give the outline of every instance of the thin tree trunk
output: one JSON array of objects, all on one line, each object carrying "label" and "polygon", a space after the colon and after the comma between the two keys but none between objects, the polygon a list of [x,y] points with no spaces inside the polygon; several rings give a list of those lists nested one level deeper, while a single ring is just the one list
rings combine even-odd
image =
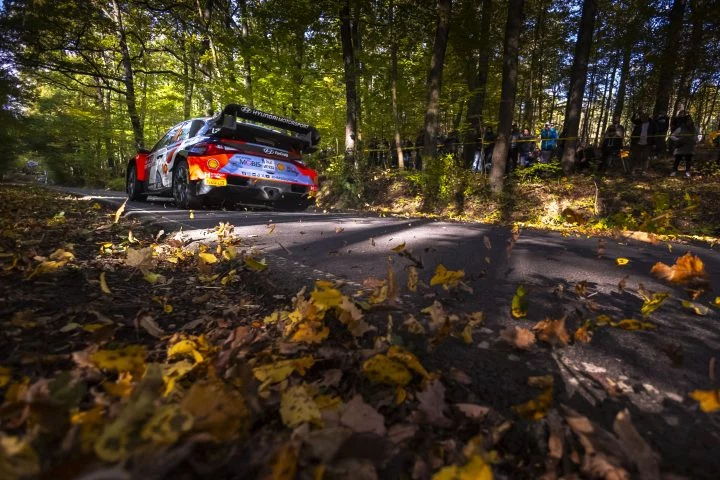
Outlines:
[{"label": "thin tree trunk", "polygon": [[127,108],[133,132],[135,149],[140,149],[144,148],[144,140],[143,127],[137,111],[136,102],[134,80],[134,73],[123,21],[117,0],[112,0],[114,22],[116,27],[121,56],[121,63],[124,75],[123,80],[125,88],[125,95]]},{"label": "thin tree trunk", "polygon": [[597,0],[585,0],[583,4],[580,27],[574,56],[568,100],[566,108],[564,127],[565,136],[563,156],[561,160],[564,172],[568,174],[573,168],[581,112],[587,76],[588,64],[592,42],[597,5]]},{"label": "thin tree trunk", "polygon": [[205,78],[200,87],[204,104],[203,108],[208,115],[214,114],[214,106],[212,86],[213,73],[215,69],[213,62],[214,54],[212,47],[209,30],[212,12],[214,4],[214,0],[205,0],[204,6],[200,4],[201,0],[196,0],[196,5],[200,19],[201,29],[201,47],[199,53],[201,71]]},{"label": "thin tree trunk", "polygon": [[612,102],[613,92],[617,70],[617,59],[615,59],[613,63],[612,71],[610,77],[610,81],[608,90],[608,94],[604,111],[604,116],[602,120],[602,132],[605,132],[608,122],[608,117],[610,114],[610,107]]},{"label": "thin tree trunk", "polygon": [[691,86],[696,68],[699,63],[700,50],[703,45],[703,19],[704,13],[702,0],[694,0],[691,5],[691,20],[692,26],[686,53],[684,60],[676,101],[672,112],[676,114],[682,104],[685,110],[689,110],[689,102],[691,98]]},{"label": "thin tree trunk", "polygon": [[450,23],[450,16],[452,0],[437,0],[438,17],[430,68],[427,83],[427,105],[424,124],[424,156],[426,160],[424,168],[433,163],[436,152],[438,131],[441,85],[444,66],[444,61],[449,33]]},{"label": "thin tree trunk", "polygon": [[589,138],[590,120],[594,113],[597,89],[596,81],[597,75],[598,61],[593,66],[589,88],[589,92],[588,106],[584,114],[583,125],[581,135],[582,142],[588,142]]},{"label": "thin tree trunk", "polygon": [[244,73],[244,85],[246,96],[246,102],[250,107],[254,107],[252,75],[251,52],[249,42],[249,36],[250,32],[249,25],[249,16],[247,6],[247,0],[240,0],[239,2],[241,19],[241,28],[242,50]]},{"label": "thin tree trunk", "polygon": [[517,87],[518,61],[520,42],[520,32],[522,25],[522,12],[525,0],[509,0],[507,20],[505,32],[501,98],[499,113],[499,122],[492,160],[492,170],[490,178],[490,185],[493,192],[497,195],[502,192],[504,180],[506,164],[508,157],[509,139],[511,128]]},{"label": "thin tree trunk", "polygon": [[632,48],[635,42],[631,40],[625,46],[622,63],[617,98],[613,112],[613,117],[622,115],[624,108],[626,93],[626,88],[628,80],[629,71]]},{"label": "thin tree trunk", "polygon": [[482,117],[486,93],[486,88],[489,69],[490,49],[489,39],[492,10],[492,0],[482,0],[482,4],[479,43],[479,56],[476,70],[476,74],[469,78],[468,85],[472,95],[469,101],[467,113],[466,117],[468,121],[468,128],[465,141],[466,147],[464,151],[465,163],[467,167],[470,167],[474,159],[475,149],[479,147],[475,143],[480,133],[480,129],[482,125]]},{"label": "thin tree trunk", "polygon": [[603,89],[603,93],[600,104],[600,110],[599,115],[597,119],[596,132],[595,130],[594,143],[597,145],[598,140],[600,136],[600,132],[603,120],[603,116],[605,115],[605,108],[607,100],[608,91],[610,87],[610,81],[606,81]]},{"label": "thin tree trunk", "polygon": [[343,54],[344,75],[346,95],[345,149],[345,158],[346,164],[356,173],[358,169],[358,161],[356,152],[356,148],[358,121],[358,114],[357,107],[359,102],[357,90],[357,77],[355,57],[355,50],[353,46],[352,29],[353,20],[350,9],[350,0],[346,0],[345,4],[341,9],[340,13],[341,21],[341,38]]},{"label": "thin tree trunk", "polygon": [[356,81],[356,89],[357,93],[355,97],[355,107],[357,120],[356,133],[358,142],[362,141],[362,113],[361,90],[362,71],[361,56],[362,51],[360,27],[361,11],[361,4],[360,0],[354,0],[353,11],[353,20],[351,26],[351,33],[353,53],[354,68]]},{"label": "thin tree trunk", "polygon": [[292,116],[293,119],[298,119],[300,112],[300,105],[303,80],[303,71],[305,47],[305,27],[299,25],[295,33],[295,50],[293,78],[293,91],[291,104]]},{"label": "thin tree trunk", "polygon": [[658,79],[658,85],[653,113],[653,117],[668,111],[671,93],[674,81],[676,66],[677,48],[682,30],[683,18],[687,0],[675,0],[669,14],[669,22],[665,47],[661,58]]},{"label": "thin tree trunk", "polygon": [[[531,51],[530,72],[529,103],[529,107],[526,113],[525,124],[532,130],[534,122],[534,102],[533,95],[536,73],[538,70],[537,65],[542,47],[541,43],[544,39],[544,30],[548,1],[542,1],[538,9],[538,13],[533,34],[533,42]],[[539,95],[542,95],[542,89],[537,90]]]},{"label": "thin tree trunk", "polygon": [[394,135],[394,141],[396,153],[398,160],[398,167],[401,171],[405,169],[404,158],[402,150],[402,141],[400,131],[400,125],[398,113],[397,86],[398,79],[397,48],[398,50],[395,26],[395,7],[394,0],[390,0],[389,7],[389,18],[390,26],[389,33],[391,45],[391,93],[392,111]]}]

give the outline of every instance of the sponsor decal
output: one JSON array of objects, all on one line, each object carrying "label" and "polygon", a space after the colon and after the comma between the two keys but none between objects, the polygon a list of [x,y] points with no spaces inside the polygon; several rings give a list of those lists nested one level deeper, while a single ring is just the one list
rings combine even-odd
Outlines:
[{"label": "sponsor decal", "polygon": [[219,162],[218,160],[214,158],[210,158],[209,160],[208,158],[207,165],[209,169],[211,169],[215,170],[216,169],[219,167]]},{"label": "sponsor decal", "polygon": [[285,168],[284,164],[280,163],[277,164],[277,169],[282,172],[283,170],[284,172]]},{"label": "sponsor decal", "polygon": [[168,166],[167,164],[163,164],[162,166],[162,170],[163,174],[167,174],[168,172]]},{"label": "sponsor decal", "polygon": [[285,151],[272,148],[265,148],[264,147],[263,152],[270,155],[282,156],[283,157],[288,158],[289,156],[288,152]]}]

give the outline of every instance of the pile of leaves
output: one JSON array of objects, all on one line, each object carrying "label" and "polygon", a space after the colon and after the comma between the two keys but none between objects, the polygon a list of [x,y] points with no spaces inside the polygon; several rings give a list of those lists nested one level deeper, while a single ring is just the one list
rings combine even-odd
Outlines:
[{"label": "pile of leaves", "polygon": [[[611,432],[566,405],[555,405],[556,380],[552,374],[527,377],[528,400],[514,399],[512,409],[493,409],[472,393],[473,377],[458,368],[428,369],[425,365],[439,346],[450,341],[457,348],[475,348],[485,319],[482,312],[451,311],[446,300],[472,294],[463,273],[437,265],[429,278],[421,278],[413,253],[400,244],[388,253],[409,261],[408,285],[397,285],[393,262],[385,279],[369,278],[358,291],[340,283],[317,281],[291,296],[265,278],[270,265],[248,241],[235,235],[232,225],[221,224],[210,231],[212,241],[197,243],[155,232],[97,204],[60,196],[50,191],[1,186],[0,260],[2,264],[2,344],[7,346],[0,354],[0,478],[107,478],[343,478],[486,479],[509,476],[555,478],[576,475],[592,478],[660,478],[660,460],[623,410],[615,417]],[[573,341],[590,343],[593,330],[606,326],[628,329],[651,328],[649,321],[598,318],[568,334],[564,318],[542,320],[531,329],[512,326],[501,335],[520,354],[536,348],[561,348]],[[701,260],[690,254],[671,266],[657,265],[652,271],[668,282],[687,286],[696,308],[709,308],[695,301],[709,287]],[[429,305],[421,311],[405,312],[399,299],[400,291],[423,293]],[[521,285],[508,308],[518,320],[528,313],[527,291]],[[705,411],[720,410],[717,390],[693,393]],[[642,315],[649,316],[668,296],[648,292]],[[575,287],[579,297],[592,302],[582,284]]]}]

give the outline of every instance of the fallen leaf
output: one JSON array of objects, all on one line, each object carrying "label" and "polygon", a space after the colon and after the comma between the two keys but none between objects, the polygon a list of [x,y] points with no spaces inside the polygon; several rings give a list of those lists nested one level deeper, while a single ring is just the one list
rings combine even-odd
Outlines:
[{"label": "fallen leaf", "polygon": [[569,341],[569,336],[565,327],[565,317],[555,320],[548,318],[537,323],[532,329],[536,334],[538,339],[547,343],[554,347],[567,345]]},{"label": "fallen leaf", "polygon": [[665,292],[660,292],[656,293],[653,293],[650,298],[646,297],[642,307],[641,308],[641,315],[645,318],[655,311],[664,303],[667,298],[669,298],[670,294]]},{"label": "fallen leaf", "polygon": [[551,388],[554,384],[554,377],[550,374],[539,376],[532,376],[527,378],[527,384],[532,387],[539,388],[544,388],[542,389]]},{"label": "fallen leaf", "polygon": [[632,319],[624,319],[618,322],[610,322],[609,325],[613,327],[631,331],[642,330],[649,330],[657,328],[655,325],[649,322],[642,322],[638,320]]},{"label": "fallen leaf", "polygon": [[486,249],[488,250],[492,249],[492,246],[490,238],[486,235],[484,235],[483,238],[483,242]]},{"label": "fallen leaf", "polygon": [[409,292],[416,292],[418,283],[419,277],[417,270],[417,268],[413,266],[408,266],[408,284],[407,284]]},{"label": "fallen leaf", "polygon": [[162,338],[165,334],[164,330],[159,326],[155,320],[150,314],[145,313],[141,314],[137,320],[137,325],[143,328],[147,333],[156,338]]},{"label": "fallen leaf", "polygon": [[616,259],[616,264],[619,266],[623,266],[627,265],[630,261],[629,259],[623,257],[619,257],[617,258]]},{"label": "fallen leaf", "polygon": [[432,480],[492,480],[493,476],[492,469],[482,456],[478,454],[472,456],[466,464],[462,466],[457,466],[453,465],[444,467],[437,472],[432,476]]},{"label": "fallen leaf", "polygon": [[463,270],[452,271],[445,268],[443,264],[438,264],[436,268],[434,276],[430,279],[430,286],[441,285],[446,290],[456,287],[460,284],[465,275]]},{"label": "fallen leaf", "polygon": [[105,276],[105,272],[101,272],[100,275],[100,286],[103,293],[107,294],[111,294],[111,292],[107,284]]},{"label": "fallen leaf", "polygon": [[705,289],[709,287],[708,275],[705,271],[703,262],[700,258],[689,252],[684,255],[676,259],[676,263],[672,267],[658,261],[651,269],[651,274],[663,280],[673,284],[680,284]]},{"label": "fallen leaf", "polygon": [[147,271],[143,271],[143,276],[144,280],[153,285],[158,284],[158,283],[163,284],[167,281],[165,276],[153,272]]},{"label": "fallen leaf", "polygon": [[706,391],[700,390],[695,390],[690,393],[690,397],[699,402],[701,410],[707,413],[711,413],[720,410],[720,390],[710,390]]},{"label": "fallen leaf", "polygon": [[580,327],[575,331],[574,336],[575,340],[586,344],[591,342],[592,336],[592,331],[590,331],[588,325],[583,325],[585,326]]},{"label": "fallen leaf", "polygon": [[401,251],[405,250],[406,244],[404,241],[403,243],[399,244],[391,249],[391,251],[398,253],[403,252]]},{"label": "fallen leaf", "polygon": [[697,315],[701,316],[705,316],[711,312],[710,308],[698,303],[687,300],[683,300],[681,303],[683,307],[692,311]]},{"label": "fallen leaf", "polygon": [[553,401],[553,388],[547,388],[537,397],[519,405],[513,406],[512,409],[521,417],[532,420],[540,420],[545,417]]},{"label": "fallen leaf", "polygon": [[251,257],[246,257],[244,260],[244,264],[252,271],[260,272],[265,271],[269,266],[265,263],[258,261]]},{"label": "fallen leaf", "polygon": [[399,346],[393,345],[387,350],[387,356],[392,359],[400,362],[410,369],[421,375],[424,378],[428,379],[430,376],[426,369],[421,364],[417,357],[412,353],[404,348]]},{"label": "fallen leaf", "polygon": [[377,354],[364,362],[362,366],[362,371],[371,382],[378,383],[382,383],[397,386],[404,386],[411,382],[412,376],[409,370],[404,364],[394,360],[383,354]]},{"label": "fallen leaf", "polygon": [[491,411],[489,407],[474,404],[466,403],[458,403],[454,406],[467,417],[473,420],[483,420],[487,415]]},{"label": "fallen leaf", "polygon": [[514,326],[510,326],[501,331],[500,334],[502,338],[512,345],[521,350],[528,350],[536,341],[535,333],[525,328]]},{"label": "fallen leaf", "polygon": [[189,210],[189,217],[190,219],[194,219],[195,218],[194,211],[195,210]]},{"label": "fallen leaf", "polygon": [[126,255],[125,264],[129,267],[137,268],[142,270],[152,268],[152,259],[153,251],[152,247],[148,247],[141,249],[137,249],[127,248]]},{"label": "fallen leaf", "polygon": [[425,327],[412,315],[409,315],[407,319],[404,321],[403,325],[407,328],[408,332],[418,335],[422,335],[426,333]]},{"label": "fallen leaf", "polygon": [[298,452],[297,447],[291,442],[287,442],[276,450],[272,464],[272,474],[271,478],[274,480],[295,480],[297,472]]},{"label": "fallen leaf", "polygon": [[124,213],[128,199],[126,199],[122,204],[116,211],[114,217],[114,223],[117,224],[122,214]]},{"label": "fallen leaf", "polygon": [[193,431],[206,432],[222,441],[244,436],[250,427],[249,420],[250,414],[244,397],[236,390],[218,380],[209,380],[195,382],[181,402],[182,409],[190,414],[194,418]]},{"label": "fallen leaf", "polygon": [[281,395],[280,412],[283,423],[290,428],[294,428],[304,423],[322,424],[322,418],[320,410],[307,390],[305,385],[297,385],[289,388]]},{"label": "fallen leaf", "polygon": [[141,375],[145,367],[146,347],[139,345],[130,345],[114,350],[99,350],[89,355],[89,361],[97,367],[101,369],[122,372],[128,372]]},{"label": "fallen leaf", "polygon": [[9,383],[11,378],[12,378],[12,370],[8,367],[0,366],[0,388],[4,387]]},{"label": "fallen leaf", "polygon": [[176,443],[180,436],[191,429],[193,425],[193,418],[176,404],[169,405],[164,405],[155,410],[152,416],[144,426],[140,434],[141,438],[154,444],[159,445],[170,445]]},{"label": "fallen leaf", "polygon": [[527,292],[524,285],[519,285],[512,299],[511,309],[511,313],[514,318],[523,318],[527,315],[528,303],[526,298]]},{"label": "fallen leaf", "polygon": [[292,373],[296,371],[303,377],[307,370],[311,368],[315,363],[315,359],[311,356],[305,356],[294,359],[283,360],[253,368],[253,374],[262,384],[274,384],[282,382],[289,377]]},{"label": "fallen leaf", "polygon": [[208,252],[202,252],[198,253],[198,258],[203,262],[206,264],[214,264],[218,262],[217,256],[213,254]]},{"label": "fallen leaf", "polygon": [[419,410],[423,415],[425,420],[430,424],[441,427],[446,427],[450,425],[450,420],[443,414],[447,406],[445,400],[445,388],[438,379],[433,379],[427,383],[424,389],[415,394],[419,402]]},{"label": "fallen leaf", "polygon": [[383,436],[386,432],[384,418],[377,410],[363,400],[362,396],[357,394],[346,404],[345,408],[340,417],[340,423],[356,432],[371,432]]},{"label": "fallen leaf", "polygon": [[40,459],[30,442],[19,437],[6,435],[0,435],[0,473],[2,477],[10,480],[35,477],[40,474]]}]

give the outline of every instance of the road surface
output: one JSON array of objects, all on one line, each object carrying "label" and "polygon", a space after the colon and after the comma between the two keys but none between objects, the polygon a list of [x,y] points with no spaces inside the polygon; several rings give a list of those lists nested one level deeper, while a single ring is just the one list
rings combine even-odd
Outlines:
[{"label": "road surface", "polygon": [[[308,212],[294,213],[254,210],[199,210],[191,217],[187,211],[175,209],[172,200],[151,198],[149,202],[128,202],[125,214],[153,224],[167,233],[181,230],[189,238],[209,238],[207,230],[224,221],[236,226],[234,231],[264,253],[275,282],[290,293],[321,278],[343,280],[350,292],[368,277],[387,278],[389,261],[398,274],[398,285],[406,285],[408,261],[390,250],[401,243],[424,265],[419,278],[428,283],[438,263],[452,270],[463,269],[473,293],[440,294],[448,311],[484,311],[487,319],[476,348],[459,348],[454,339],[444,343],[424,359],[432,369],[456,365],[473,377],[473,393],[477,401],[501,409],[527,400],[529,393],[519,385],[527,376],[551,372],[564,380],[557,388],[556,399],[599,417],[610,427],[617,410],[628,407],[639,430],[661,454],[664,464],[696,478],[709,477],[720,468],[720,459],[704,453],[720,446],[720,424],[714,415],[701,413],[687,394],[695,389],[708,389],[714,385],[708,377],[711,358],[720,354],[720,321],[718,309],[702,317],[682,307],[680,301],[687,298],[682,289],[665,285],[650,276],[651,265],[659,261],[671,264],[688,250],[704,260],[712,285],[720,286],[720,251],[708,246],[604,240],[604,255],[598,256],[599,239],[523,229],[508,256],[507,246],[513,234],[505,227],[417,218],[381,217],[365,213]],[[529,328],[539,319],[569,315],[569,327],[600,313],[617,319],[639,318],[642,300],[636,292],[640,282],[647,290],[672,292],[672,297],[650,317],[658,329],[635,332],[609,328],[598,330],[589,345],[579,343],[553,351],[543,348],[519,355],[501,340],[498,332],[511,324]],[[526,319],[516,320],[510,316],[511,297],[521,282],[529,289],[529,311]],[[126,199],[122,193],[64,187],[69,192],[118,206]],[[416,312],[434,302],[425,289],[424,293],[402,295],[403,309]],[[574,292],[576,284],[584,281],[596,311],[589,311]],[[627,266],[616,265],[617,256],[631,260]],[[705,305],[718,294],[713,292],[703,298]],[[627,288],[621,291],[618,285],[624,278]]]}]

